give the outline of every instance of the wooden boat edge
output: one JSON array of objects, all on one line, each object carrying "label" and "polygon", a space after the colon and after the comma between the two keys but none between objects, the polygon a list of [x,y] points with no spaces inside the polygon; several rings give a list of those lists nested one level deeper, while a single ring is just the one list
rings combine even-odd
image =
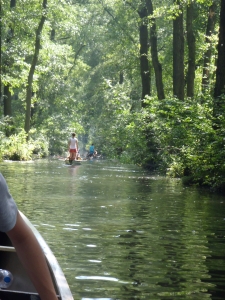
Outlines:
[{"label": "wooden boat edge", "polygon": [[68,165],[80,165],[84,163],[88,162],[88,160],[76,160],[72,161],[72,162],[71,164],[67,158],[65,161],[64,159],[65,164]]},{"label": "wooden boat edge", "polygon": [[21,211],[20,213],[21,215],[24,220],[29,227],[30,227],[38,241],[44,253],[51,272],[54,277],[55,281],[55,283],[59,292],[60,296],[62,300],[74,300],[68,284],[64,274],[56,258],[48,245],[42,236],[39,232],[29,220]]}]

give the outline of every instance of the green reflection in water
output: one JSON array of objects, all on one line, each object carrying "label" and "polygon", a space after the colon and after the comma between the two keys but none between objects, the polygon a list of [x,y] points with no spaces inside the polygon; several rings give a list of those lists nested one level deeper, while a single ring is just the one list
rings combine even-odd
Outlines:
[{"label": "green reflection in water", "polygon": [[119,165],[107,162],[92,162],[79,166],[66,166],[60,161],[43,160],[31,163],[4,163],[0,165],[1,171],[6,178],[11,192],[17,203],[19,208],[34,224],[48,243],[58,260],[66,276],[75,299],[224,299],[225,259],[224,251],[225,231],[225,197],[208,194],[204,191],[199,192],[193,188],[184,188],[178,180],[171,180],[146,172],[135,166]]}]

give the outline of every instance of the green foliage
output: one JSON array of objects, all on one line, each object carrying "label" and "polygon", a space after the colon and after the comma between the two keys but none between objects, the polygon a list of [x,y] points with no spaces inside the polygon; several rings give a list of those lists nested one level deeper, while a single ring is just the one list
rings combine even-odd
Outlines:
[{"label": "green foliage", "polygon": [[167,99],[160,101],[151,98],[148,102],[149,106],[149,116],[151,119],[148,128],[154,132],[154,142],[159,146],[157,156],[161,157],[161,165],[162,169],[167,168],[167,173],[171,176],[189,178],[189,182],[210,186],[214,188],[222,187],[225,183],[224,175],[224,158],[225,154],[224,139],[224,118],[222,114],[219,117],[219,127],[216,131],[214,128],[213,108],[212,107],[213,101],[209,98],[204,104],[200,104],[200,99],[195,100],[191,99],[186,99],[183,103],[177,99]]},{"label": "green foliage", "polygon": [[[27,135],[23,129],[19,128],[15,128],[14,121],[12,118],[6,118],[8,117],[0,119],[0,136],[1,140],[0,149],[0,160],[4,159],[9,160],[24,160],[24,161],[32,159],[35,154],[35,158],[39,158],[47,156],[49,153],[48,149],[49,147],[48,141],[43,133],[37,133],[36,129],[31,132],[32,134],[29,140],[27,140]],[[10,136],[5,134],[11,132]]]},{"label": "green foliage", "polygon": [[38,130],[31,130],[29,137],[29,143],[31,143],[33,147],[32,153],[32,157],[39,158],[47,157],[49,154],[49,141],[45,134],[43,130],[39,132],[36,131]]},{"label": "green foliage", "polygon": [[14,134],[7,138],[8,137],[3,138],[2,141],[1,148],[2,146],[2,156],[4,159],[11,160],[28,160],[32,158],[33,148],[34,150],[34,145],[31,143],[26,141],[27,137],[25,132],[22,129],[18,134]]},{"label": "green foliage", "polygon": [[[221,112],[216,121],[213,116],[213,98],[204,99],[204,103],[201,103],[202,99],[186,99],[182,102],[176,98],[169,98],[159,101],[157,98],[149,97],[146,101],[148,109],[134,112],[130,111],[131,107],[131,103],[127,97],[123,93],[120,85],[111,87],[107,101],[102,112],[99,122],[95,122],[95,127],[92,133],[92,138],[95,142],[96,149],[100,149],[102,153],[111,158],[116,158],[125,163],[133,163],[143,165],[149,168],[157,168],[166,174],[173,177],[182,177],[185,183],[191,183],[208,186],[215,189],[223,188],[225,185],[225,165],[224,161],[225,155],[225,118]],[[221,111],[224,111],[225,107],[220,107]],[[217,129],[214,129],[215,120]]]}]

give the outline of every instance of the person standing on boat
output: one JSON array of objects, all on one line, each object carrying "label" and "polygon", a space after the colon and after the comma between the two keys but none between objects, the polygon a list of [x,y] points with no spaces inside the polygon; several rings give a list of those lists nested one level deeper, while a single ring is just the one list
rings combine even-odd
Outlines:
[{"label": "person standing on boat", "polygon": [[35,287],[40,296],[41,300],[58,300],[51,277],[45,258],[44,254],[35,236],[30,228],[23,219],[19,212],[15,202],[8,190],[7,184],[4,178],[0,172],[0,231],[4,232],[7,234],[16,250],[19,257]]},{"label": "person standing on boat", "polygon": [[94,144],[92,144],[89,149],[89,156],[92,157],[93,156],[95,151],[94,148]]},{"label": "person standing on boat", "polygon": [[74,133],[72,133],[72,137],[69,139],[68,144],[68,150],[70,154],[69,158],[69,162],[72,163],[72,161],[76,159],[76,154],[78,150],[78,141],[76,137],[75,138],[76,134]]}]

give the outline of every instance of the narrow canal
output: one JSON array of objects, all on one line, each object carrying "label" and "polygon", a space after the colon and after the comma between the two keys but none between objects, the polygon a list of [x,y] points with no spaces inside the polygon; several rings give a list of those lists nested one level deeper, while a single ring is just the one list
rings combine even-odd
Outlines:
[{"label": "narrow canal", "polygon": [[169,179],[149,173],[136,166],[122,165],[116,163],[100,161],[86,163],[79,166],[66,166],[61,160],[42,160],[31,163],[6,162],[0,163],[0,170],[7,180],[11,193],[16,201],[20,210],[27,216],[40,232],[56,256],[71,288],[75,300],[100,299],[108,300],[139,299],[153,300],[170,299],[201,299],[224,300],[225,294],[225,196],[211,193],[191,187],[184,187],[179,180]]}]

